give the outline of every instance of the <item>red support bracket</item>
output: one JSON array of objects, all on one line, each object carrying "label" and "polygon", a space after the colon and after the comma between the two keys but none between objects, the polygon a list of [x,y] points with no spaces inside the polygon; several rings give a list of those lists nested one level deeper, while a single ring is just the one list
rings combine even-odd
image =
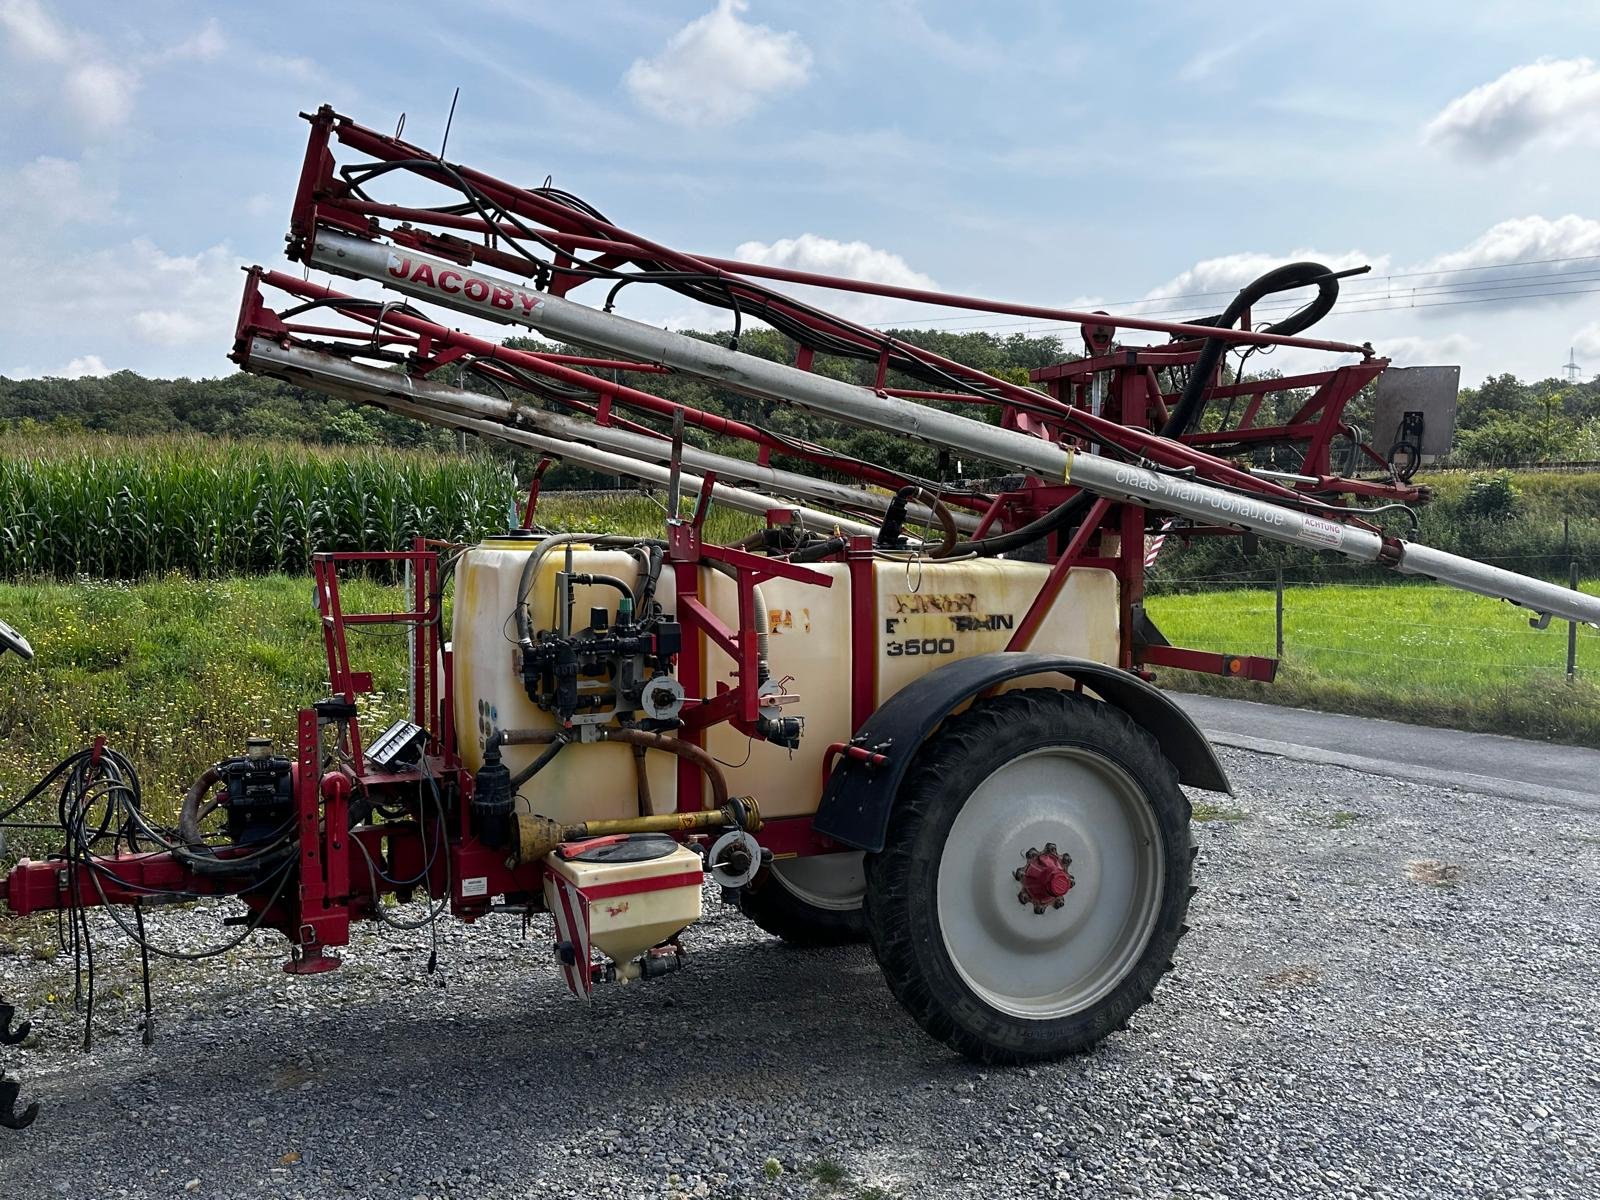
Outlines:
[{"label": "red support bracket", "polygon": [[[318,715],[314,709],[304,709],[298,714],[297,745],[294,784],[299,846],[298,903],[293,906],[284,927],[294,948],[292,957],[282,967],[287,974],[309,974],[335,969],[340,961],[328,948],[348,943],[349,923],[348,896],[333,896],[329,884],[348,880],[348,856],[347,831],[335,826],[335,818],[347,824],[343,803],[330,804],[326,824],[322,818],[321,752]],[[330,869],[332,856],[343,859],[342,869]],[[331,848],[336,839],[340,845],[337,851]]]},{"label": "red support bracket", "polygon": [[556,460],[543,455],[536,466],[530,484],[521,524],[522,529],[532,529],[534,517],[543,477]]},{"label": "red support bracket", "polygon": [[1275,677],[1279,661],[1269,657],[1241,655],[1229,655],[1170,646],[1148,645],[1136,649],[1136,656],[1141,665],[1165,667],[1266,682],[1271,682]]}]

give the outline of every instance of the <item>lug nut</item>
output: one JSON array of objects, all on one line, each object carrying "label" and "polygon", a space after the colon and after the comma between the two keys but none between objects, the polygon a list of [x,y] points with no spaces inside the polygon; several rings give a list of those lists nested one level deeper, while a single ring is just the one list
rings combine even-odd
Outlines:
[{"label": "lug nut", "polygon": [[1031,861],[1037,857],[1040,853],[1038,849],[1031,846],[1029,849],[1025,851],[1025,857]]},{"label": "lug nut", "polygon": [[1059,909],[1063,907],[1065,902],[1063,897],[1059,897],[1054,900],[1052,908]]},{"label": "lug nut", "polygon": [[1025,890],[1023,891],[1019,891],[1018,896],[1019,903],[1026,905],[1031,903],[1031,899]]},{"label": "lug nut", "polygon": [[1034,907],[1034,913],[1037,915],[1041,915],[1045,912],[1045,908],[1041,905],[1036,904]]},{"label": "lug nut", "polygon": [[1056,844],[1052,842],[1048,842],[1044,849],[1044,853],[1049,854],[1057,854],[1057,848]]},{"label": "lug nut", "polygon": [[1013,875],[1013,879],[1020,881],[1024,878],[1025,872],[1025,868],[1019,867],[1014,870]]}]

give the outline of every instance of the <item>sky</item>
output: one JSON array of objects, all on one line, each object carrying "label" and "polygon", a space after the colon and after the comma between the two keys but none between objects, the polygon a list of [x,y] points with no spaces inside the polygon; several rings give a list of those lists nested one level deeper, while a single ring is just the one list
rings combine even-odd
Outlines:
[{"label": "sky", "polygon": [[[504,0],[264,5],[0,1],[0,376],[78,376],[128,369],[162,377],[224,375],[245,264],[277,266],[307,127],[296,115],[326,102],[363,123],[436,147],[455,87],[461,88],[447,157],[531,185],[549,176],[631,230],[684,250],[1031,303],[1188,318],[1218,311],[1237,287],[1276,263],[1309,258],[1340,268],[1370,264],[1315,335],[1371,345],[1401,363],[1461,363],[1466,384],[1498,372],[1548,378],[1574,354],[1585,378],[1600,372],[1600,69],[1600,4],[1577,2],[1196,3],[909,0]],[[1061,334],[1071,348],[1076,329],[853,296],[833,306],[870,323]],[[619,311],[660,324],[707,328],[723,317],[656,288],[628,289]],[[1311,362],[1282,350],[1270,364],[1293,371]]]}]

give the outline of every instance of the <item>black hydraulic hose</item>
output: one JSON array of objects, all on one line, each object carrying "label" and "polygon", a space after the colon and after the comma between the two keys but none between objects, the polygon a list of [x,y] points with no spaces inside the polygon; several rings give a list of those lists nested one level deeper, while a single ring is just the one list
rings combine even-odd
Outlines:
[{"label": "black hydraulic hose", "polygon": [[1081,491],[1052,510],[1031,522],[1014,530],[961,544],[956,549],[961,552],[991,557],[1017,550],[1067,526],[1087,511],[1095,498]]},{"label": "black hydraulic hose", "polygon": [[536,758],[527,766],[510,777],[513,794],[547,765],[568,743],[566,739],[558,737]]},{"label": "black hydraulic hose", "polygon": [[549,535],[535,547],[524,562],[519,577],[516,607],[512,615],[517,625],[519,644],[526,649],[532,646],[533,633],[527,602],[539,565],[550,550],[570,542],[585,542],[597,548],[665,546],[658,540],[631,537],[623,535],[601,535],[570,532]]},{"label": "black hydraulic hose", "polygon": [[[1232,329],[1250,308],[1270,294],[1315,285],[1318,289],[1318,295],[1309,303],[1269,328],[1274,334],[1293,335],[1311,327],[1333,308],[1339,293],[1338,276],[1323,264],[1303,261],[1284,265],[1262,275],[1244,287],[1222,313],[1193,320],[1190,324]],[[1205,341],[1178,403],[1171,411],[1160,432],[1162,437],[1177,438],[1188,432],[1199,419],[1212,375],[1228,348],[1226,340],[1213,338]]]},{"label": "black hydraulic hose", "polygon": [[893,497],[884,515],[875,543],[881,549],[900,549],[908,504],[914,499],[927,506],[940,526],[941,544],[930,553],[930,557],[936,559],[947,557],[955,550],[958,539],[958,532],[952,515],[937,495],[930,490],[914,484],[900,488]]},{"label": "black hydraulic hose", "polygon": [[222,776],[218,767],[213,766],[206,769],[191,785],[180,804],[179,817],[179,833],[184,843],[191,846],[204,845],[204,836],[200,827],[200,821],[203,815],[201,807],[211,789],[222,780]]},{"label": "black hydraulic hose", "polygon": [[574,573],[569,578],[569,583],[576,585],[605,586],[615,589],[633,605],[634,601],[634,593],[632,587],[619,577],[601,573]]},{"label": "black hydraulic hose", "polygon": [[[1333,307],[1339,294],[1338,276],[1323,264],[1299,261],[1267,272],[1244,287],[1222,313],[1186,322],[1190,324],[1232,328],[1253,305],[1269,294],[1315,284],[1319,293],[1311,302],[1270,327],[1272,333],[1289,335],[1302,332],[1324,317]],[[960,552],[991,556],[1008,553],[1070,525],[1085,513],[1095,498],[1081,491],[1050,512],[1017,529],[959,545]],[[1159,436],[1176,439],[1186,433],[1199,418],[1212,373],[1229,346],[1224,339],[1206,339],[1177,405],[1171,410]]]},{"label": "black hydraulic hose", "polygon": [[792,563],[802,563],[819,561],[848,548],[848,539],[841,537],[832,537],[802,547],[789,554],[787,560]]}]

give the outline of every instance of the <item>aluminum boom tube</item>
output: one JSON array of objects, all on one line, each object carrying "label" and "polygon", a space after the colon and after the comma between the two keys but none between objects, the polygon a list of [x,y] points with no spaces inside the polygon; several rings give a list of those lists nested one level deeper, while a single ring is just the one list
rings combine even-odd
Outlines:
[{"label": "aluminum boom tube", "polygon": [[524,326],[553,337],[668,366],[754,397],[792,404],[851,423],[913,438],[1073,484],[1095,494],[1201,521],[1249,530],[1271,540],[1387,566],[1554,616],[1600,626],[1600,598],[1460,557],[1191,480],[1061,448],[1051,442],[725,348],[539,292],[426,255],[319,228],[310,257],[311,265],[347,276],[375,280],[399,292],[494,321]]},{"label": "aluminum boom tube", "polygon": [[[264,356],[257,358],[254,344],[246,370],[274,377],[357,403],[374,404],[432,424],[468,431],[522,445],[548,455],[573,461],[603,472],[642,479],[665,486],[671,473],[668,467],[614,453],[583,443],[508,426],[500,422],[447,411],[415,398],[403,398],[391,375],[382,389],[355,378],[340,380],[330,373],[310,373]],[[802,526],[820,533],[875,537],[878,527],[817,509],[785,503],[776,497],[723,484],[719,479],[714,494],[715,501],[755,515],[764,515],[775,507],[796,511]],[[684,471],[680,476],[681,484],[692,491],[703,487],[704,477]]]},{"label": "aluminum boom tube", "polygon": [[[251,370],[282,377],[293,372],[297,381],[320,389],[329,384],[361,387],[420,406],[434,406],[455,413],[569,441],[584,442],[612,452],[657,462],[670,462],[671,441],[575,418],[469,390],[380,369],[304,347],[287,347],[263,337],[252,338],[247,352]],[[682,447],[681,462],[692,469],[714,472],[719,480],[747,483],[780,497],[801,497],[846,509],[885,513],[891,504],[891,496],[686,445]],[[951,513],[957,528],[970,533],[978,527],[981,518],[969,513]],[[935,520],[932,510],[914,503],[907,506],[908,516],[920,521]]]}]

